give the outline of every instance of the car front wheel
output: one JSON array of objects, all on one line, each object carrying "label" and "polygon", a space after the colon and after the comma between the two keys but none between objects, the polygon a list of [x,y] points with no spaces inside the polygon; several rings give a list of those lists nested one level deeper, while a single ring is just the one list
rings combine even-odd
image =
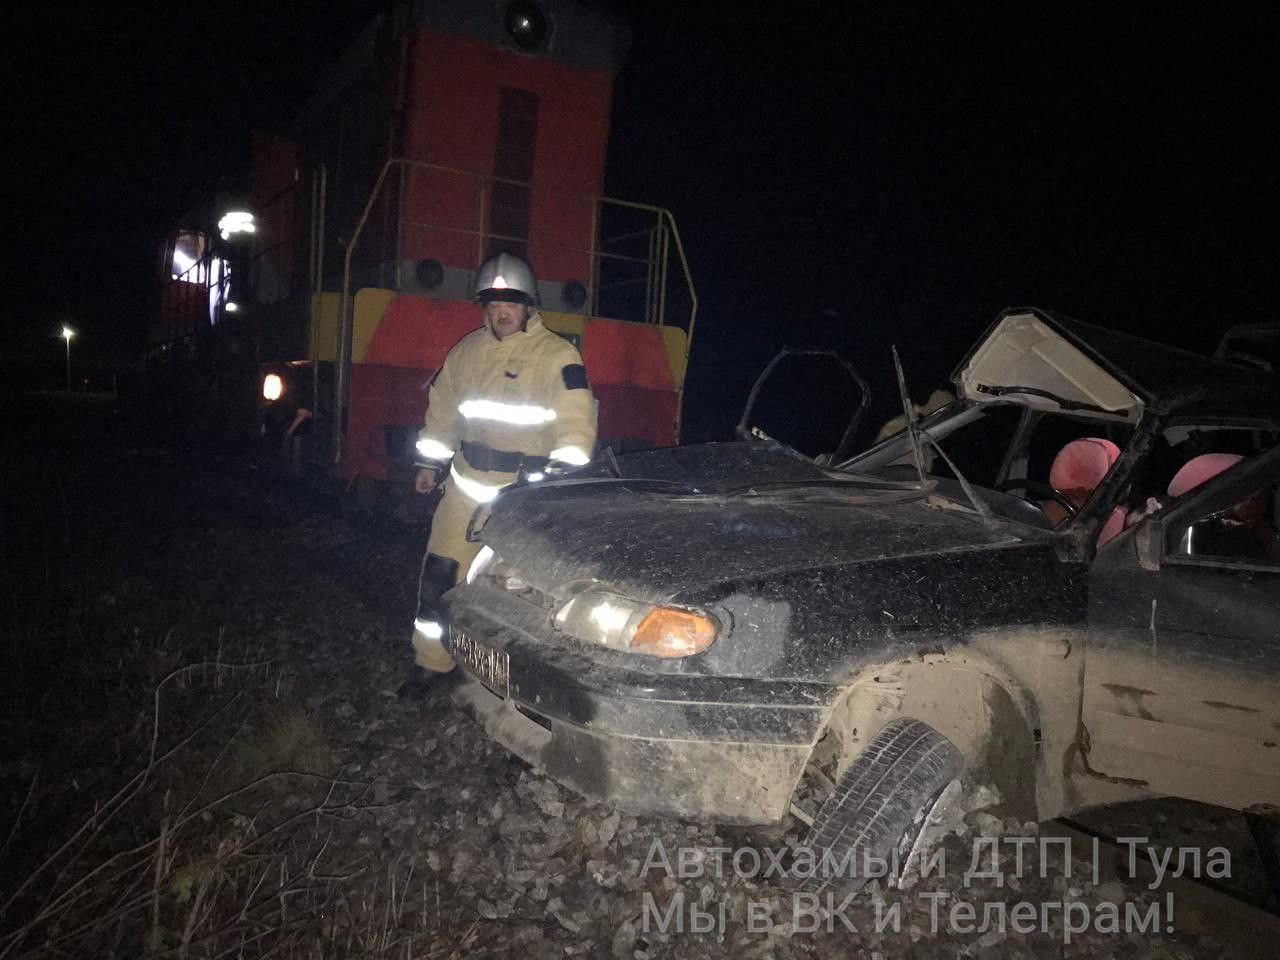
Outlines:
[{"label": "car front wheel", "polygon": [[961,774],[966,764],[963,756],[951,741],[927,724],[913,718],[899,718],[887,724],[845,770],[812,824],[805,844],[812,852],[814,871],[802,881],[802,889],[819,894],[834,885],[847,892],[858,888],[871,878],[867,868],[894,862],[895,855],[909,848],[922,827],[929,810],[947,785]]}]

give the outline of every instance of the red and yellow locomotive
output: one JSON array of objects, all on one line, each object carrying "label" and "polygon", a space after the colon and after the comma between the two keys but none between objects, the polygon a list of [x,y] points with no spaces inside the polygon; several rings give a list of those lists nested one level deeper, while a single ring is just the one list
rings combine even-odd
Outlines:
[{"label": "red and yellow locomotive", "polygon": [[151,331],[151,359],[206,405],[255,413],[263,431],[296,461],[322,465],[344,480],[407,477],[431,379],[450,347],[481,322],[471,298],[475,270],[491,254],[505,250],[529,259],[538,274],[540,309],[546,325],[580,346],[597,401],[600,442],[620,448],[678,443],[682,391],[697,303],[675,222],[666,209],[602,196],[613,81],[627,47],[627,30],[608,14],[575,0],[417,1],[376,19],[346,53],[285,135],[260,136],[255,142],[250,197],[209,217],[211,223],[177,230],[164,249],[161,304]]}]

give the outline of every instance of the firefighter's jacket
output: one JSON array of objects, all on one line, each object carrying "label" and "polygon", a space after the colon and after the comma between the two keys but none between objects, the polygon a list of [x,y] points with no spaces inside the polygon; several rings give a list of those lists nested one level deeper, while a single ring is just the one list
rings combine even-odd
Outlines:
[{"label": "firefighter's jacket", "polygon": [[424,428],[420,431],[417,445],[418,465],[442,468],[451,462],[449,476],[456,489],[475,502],[487,502],[522,471],[534,481],[549,468],[581,465],[590,461],[596,437],[595,408],[580,353],[571,343],[548,330],[535,310],[524,329],[499,341],[487,324],[463,338],[450,351],[430,388]]}]

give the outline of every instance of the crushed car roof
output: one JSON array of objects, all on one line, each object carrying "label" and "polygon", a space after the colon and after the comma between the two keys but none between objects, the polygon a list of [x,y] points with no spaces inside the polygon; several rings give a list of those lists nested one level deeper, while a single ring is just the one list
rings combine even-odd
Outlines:
[{"label": "crushed car roof", "polygon": [[[975,403],[992,402],[1012,393],[1031,406],[1039,405],[1038,394],[1066,399],[1073,407],[1112,419],[1136,422],[1145,408],[1153,406],[1182,415],[1217,416],[1233,419],[1252,416],[1280,419],[1280,380],[1257,367],[1224,362],[1134,336],[1077,321],[1037,308],[1019,308],[1004,311],[959,365],[952,377],[960,394]],[[1060,404],[1043,398],[1045,409],[1062,409]]]}]

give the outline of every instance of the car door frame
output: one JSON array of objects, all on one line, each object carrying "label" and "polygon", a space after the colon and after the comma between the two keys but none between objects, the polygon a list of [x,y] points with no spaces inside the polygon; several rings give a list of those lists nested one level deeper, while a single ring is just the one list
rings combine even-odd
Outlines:
[{"label": "car door frame", "polygon": [[[1169,548],[1192,521],[1229,509],[1257,490],[1280,481],[1279,446],[1242,463],[1136,525],[1099,551],[1090,573],[1089,635],[1081,713],[1086,766],[1096,776],[1122,780],[1150,792],[1171,794],[1236,808],[1280,803],[1280,712],[1273,693],[1280,681],[1280,568],[1221,560],[1178,558]],[[1273,608],[1272,626],[1250,604]]]}]

